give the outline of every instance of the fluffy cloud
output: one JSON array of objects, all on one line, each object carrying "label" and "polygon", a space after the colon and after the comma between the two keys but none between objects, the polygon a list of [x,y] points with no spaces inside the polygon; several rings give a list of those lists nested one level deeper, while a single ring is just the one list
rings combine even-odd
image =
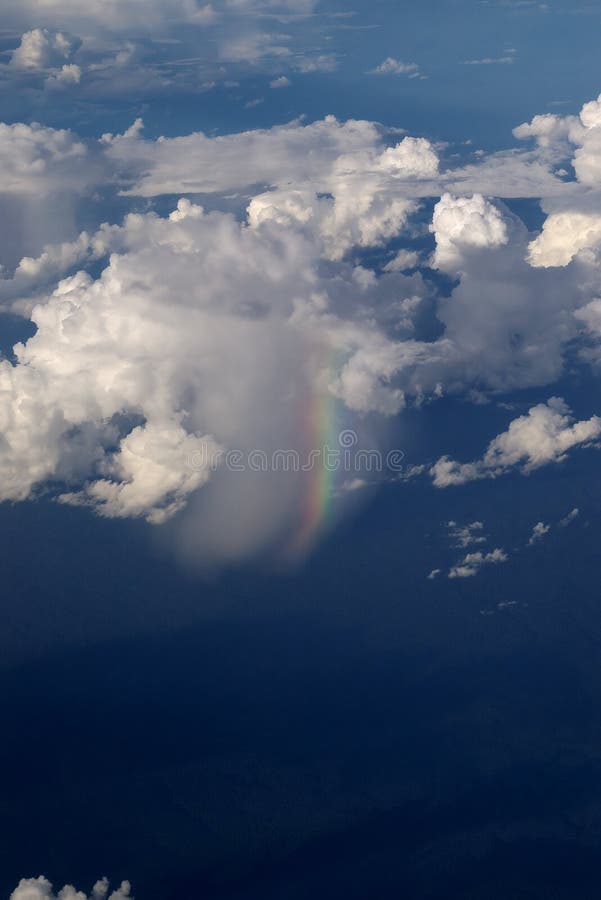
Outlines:
[{"label": "fluffy cloud", "polygon": [[96,882],[89,896],[77,890],[71,885],[67,885],[60,890],[56,896],[53,892],[53,885],[45,878],[41,876],[34,879],[22,879],[17,887],[10,896],[10,900],[107,900],[128,900],[131,896],[131,886],[128,881],[123,881],[120,887],[109,894],[109,883],[106,877]]},{"label": "fluffy cloud", "polygon": [[19,123],[8,125],[0,122],[0,192],[36,194],[54,191],[64,192],[75,187],[81,188],[89,181],[90,175],[87,164],[88,151],[86,146],[69,131],[49,128],[36,123],[29,125]]},{"label": "fluffy cloud", "polygon": [[506,224],[500,212],[493,204],[477,194],[469,198],[462,197],[456,198],[446,193],[435,206],[431,229],[435,237],[436,249],[434,256],[434,263],[437,268],[454,271],[468,248],[500,247],[507,243],[508,237]]},{"label": "fluffy cloud", "polygon": [[19,69],[46,69],[61,66],[70,58],[79,42],[61,32],[52,32],[46,29],[36,28],[22,35],[20,45],[12,52],[10,65]]},{"label": "fluffy cloud", "polygon": [[252,189],[261,184],[277,187],[311,188],[316,193],[336,192],[337,186],[351,184],[360,191],[364,181],[376,180],[382,189],[401,188],[404,195],[412,197],[423,193],[413,183],[431,180],[438,172],[438,158],[432,145],[424,139],[407,138],[392,148],[386,147],[382,130],[376,123],[352,120],[342,123],[331,115],[306,126],[297,121],[285,125],[211,138],[199,133],[177,138],[161,138],[156,141],[143,140],[139,131],[121,136],[106,135],[104,140],[106,157],[124,173],[129,172],[132,181],[129,194],[149,198],[162,194],[227,192]]},{"label": "fluffy cloud", "polygon": [[313,235],[320,235],[329,258],[340,259],[352,246],[367,247],[382,244],[399,233],[417,207],[412,197],[414,185],[435,178],[438,172],[438,157],[428,140],[407,137],[391,147],[386,146],[380,129],[372,123],[361,121],[338,122],[333,116],[304,127],[298,123],[217,138],[209,138],[200,133],[181,138],[144,141],[138,131],[121,136],[104,136],[106,154],[111,163],[132,174],[129,194],[148,197],[185,191],[202,194],[245,190],[262,183],[273,187],[262,194],[255,191],[248,209],[249,222],[255,228],[270,222],[285,226],[307,226]]},{"label": "fluffy cloud", "polygon": [[78,65],[74,64],[65,64],[60,69],[48,76],[45,82],[46,87],[51,88],[57,88],[75,85],[80,83],[82,71]]},{"label": "fluffy cloud", "polygon": [[572,448],[589,444],[597,439],[601,433],[601,417],[593,416],[587,420],[575,422],[567,405],[561,398],[551,397],[546,404],[541,403],[531,408],[527,414],[512,421],[507,431],[494,438],[489,445],[483,457],[478,461],[462,464],[445,455],[432,467],[431,474],[436,487],[446,487],[484,478],[495,478],[518,466],[524,475],[546,464],[563,462]]},{"label": "fluffy cloud", "polygon": [[[173,92],[200,93],[209,85],[231,83],[242,68],[259,67],[272,77],[275,60],[281,70],[303,72],[332,70],[338,64],[333,54],[316,53],[310,45],[307,28],[303,28],[317,5],[317,0],[145,0],[104,0],[100,3],[59,0],[7,0],[3,5],[4,28],[23,32],[20,45],[14,49],[10,66],[0,65],[0,81],[8,79],[22,88],[23,101],[36,109],[40,91],[53,92],[46,97],[54,108],[66,108],[62,96],[67,88],[78,86],[78,95],[97,104],[99,97],[129,97],[137,103],[142,97],[173,96]],[[289,46],[293,39],[294,53]]]},{"label": "fluffy cloud", "polygon": [[542,233],[528,246],[528,260],[534,267],[562,267],[568,265],[579,252],[585,249],[592,249],[601,246],[601,214],[584,212],[566,212],[550,215],[545,221]]},{"label": "fluffy cloud", "polygon": [[[62,280],[50,298],[32,308],[35,336],[15,348],[15,364],[0,361],[0,388],[3,398],[0,426],[4,439],[0,461],[2,499],[22,500],[51,485],[61,502],[87,505],[106,517],[142,516],[156,525],[170,519],[220,467],[226,450],[304,448],[303,420],[296,413],[299,404],[320,403],[320,396],[336,396],[350,410],[395,413],[405,400],[391,380],[407,348],[390,341],[374,322],[364,319],[362,304],[373,303],[379,286],[372,273],[347,265],[331,278],[319,274],[320,247],[296,228],[250,227],[221,212],[206,213],[184,199],[168,218],[131,214],[120,228],[106,228],[63,249],[67,259],[112,254],[96,281],[82,272]],[[215,474],[216,510],[231,508],[223,498],[237,485],[237,521],[253,519],[252,542],[266,540],[286,525],[306,486],[301,473],[292,473],[270,502],[255,495],[256,472],[236,478],[226,469]],[[21,279],[29,270],[52,268],[56,261],[47,250],[44,257],[20,264]],[[208,517],[190,529],[200,540],[206,529],[216,541],[216,517]],[[400,275],[390,275],[390,285],[404,291],[415,286]],[[223,521],[223,550],[230,551],[231,523]],[[345,295],[346,312],[337,311],[338,295]],[[242,536],[236,550],[247,552]],[[263,477],[263,491],[274,483]]]},{"label": "fluffy cloud", "polygon": [[34,123],[30,125],[19,123],[8,125],[0,122],[0,237],[1,241],[0,262],[9,269],[17,265],[21,257],[39,254],[46,243],[73,240],[76,236],[76,211],[94,184],[104,177],[103,167],[98,155],[68,130],[50,128]]},{"label": "fluffy cloud", "polygon": [[[570,207],[581,216],[594,210],[594,190],[553,174],[553,167],[596,129],[595,106],[569,121],[547,116],[519,128],[518,138],[536,139],[536,149],[488,157],[458,169],[439,161],[439,149],[423,138],[394,137],[372,122],[326,119],[216,137],[201,134],[145,140],[140,119],[127,132],[84,143],[67,131],[22,125],[0,127],[0,159],[4,157],[0,201],[39,212],[48,198],[60,198],[63,228],[80,195],[98,184],[106,191],[121,185],[124,206],[172,193],[183,197],[169,216],[131,214],[119,225],[104,225],[78,235],[73,223],[51,243],[46,238],[51,222],[12,261],[4,244],[5,277],[0,282],[0,303],[31,318],[37,333],[0,364],[3,445],[0,460],[3,498],[23,499],[48,490],[63,502],[83,504],[108,517],[139,516],[158,524],[178,515],[195,549],[237,557],[265,546],[292,526],[306,486],[304,479],[246,472],[238,481],[224,463],[231,449],[305,448],[296,405],[328,401],[351,423],[368,414],[396,415],[407,405],[450,394],[477,396],[552,383],[562,372],[564,348],[585,333],[598,340],[601,264],[590,248],[559,269],[537,263],[553,230],[552,219]],[[516,466],[528,471],[598,437],[599,419],[575,424],[562,401],[550,400],[521,417],[493,441],[481,460],[463,464],[443,456],[431,471],[437,486],[496,476]],[[488,198],[473,187],[496,177],[499,194],[517,183],[549,187],[547,231],[535,238],[501,201]],[[433,250],[428,263],[453,277],[451,295],[442,295],[414,269],[426,256],[398,243],[426,231],[419,199],[437,196],[430,228]],[[579,247],[584,242],[573,221],[565,224]],[[480,543],[474,529],[454,539]],[[238,513],[234,525],[222,512],[235,506]]]}]

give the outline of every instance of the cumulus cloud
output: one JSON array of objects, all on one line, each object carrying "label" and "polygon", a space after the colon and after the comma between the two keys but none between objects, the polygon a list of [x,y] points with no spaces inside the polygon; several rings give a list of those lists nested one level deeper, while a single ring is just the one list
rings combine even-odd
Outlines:
[{"label": "cumulus cloud", "polygon": [[76,211],[94,186],[106,176],[98,154],[69,130],[51,128],[35,123],[29,124],[17,123],[9,125],[0,122],[0,262],[9,268],[15,267],[23,256],[38,255],[47,243],[71,240],[77,238]]},{"label": "cumulus cloud", "polygon": [[30,879],[22,879],[10,896],[10,900],[107,900],[128,900],[131,896],[131,886],[129,882],[123,881],[120,887],[109,894],[109,884],[108,879],[104,878],[96,882],[89,896],[77,890],[71,885],[66,885],[55,895],[53,891],[53,886],[44,876]]},{"label": "cumulus cloud", "polygon": [[[274,59],[286,70],[301,72],[332,70],[337,64],[334,54],[316,54],[310,46],[303,50],[305,39],[301,23],[314,12],[318,0],[148,0],[103,0],[102,4],[71,0],[7,0],[3,5],[3,23],[5,28],[23,32],[20,45],[13,51],[11,64],[6,67],[0,64],[0,75],[27,82],[29,101],[32,89],[54,91],[50,98],[55,106],[61,106],[61,90],[80,84],[79,93],[95,103],[99,97],[141,97],[173,95],[174,91],[201,92],[204,86],[249,67],[261,67],[266,74],[272,72]],[[79,66],[79,75],[74,68],[64,69],[64,65]],[[293,37],[296,43],[294,53],[289,47]],[[282,33],[282,22],[286,22],[286,32]],[[71,37],[72,33],[81,35],[82,39]]]},{"label": "cumulus cloud", "polygon": [[528,257],[530,264],[536,267],[566,267],[580,251],[601,246],[601,214],[590,212],[575,212],[561,212],[550,215],[545,222],[541,234],[529,244]]},{"label": "cumulus cloud", "polygon": [[58,88],[76,85],[80,82],[82,73],[81,68],[75,64],[66,64],[59,70],[49,76],[45,82],[46,87],[51,88]]},{"label": "cumulus cloud", "polygon": [[35,123],[28,125],[19,123],[8,125],[0,122],[0,192],[36,194],[57,191],[64,192],[74,187],[82,188],[90,181],[87,146],[67,130],[50,128]]},{"label": "cumulus cloud", "polygon": [[[595,105],[568,122],[554,116],[519,127],[518,138],[536,141],[536,148],[489,156],[455,170],[428,139],[392,134],[373,122],[327,119],[214,137],[201,134],[146,140],[141,119],[123,133],[84,143],[71,133],[29,124],[0,127],[0,201],[39,212],[48,197],[61,208],[62,235],[49,223],[11,259],[4,243],[0,303],[31,318],[37,333],[0,363],[2,403],[1,496],[11,500],[30,498],[42,491],[110,517],[140,516],[157,525],[175,517],[185,525],[195,552],[241,556],[265,546],[292,527],[307,484],[300,475],[283,479],[249,471],[236,481],[226,464],[227,451],[305,447],[296,405],[327,400],[351,423],[373,413],[388,416],[452,393],[472,397],[552,383],[562,373],[568,343],[601,334],[601,267],[593,247],[559,268],[535,264],[533,244],[546,242],[545,230],[536,238],[502,202],[474,189],[488,179],[500,193],[544,187],[550,235],[552,215],[594,210],[595,192],[579,182],[565,183],[552,173],[564,155],[584,146],[587,133],[597,129]],[[463,464],[445,456],[432,467],[433,482],[440,487],[562,460],[572,448],[598,439],[599,418],[576,423],[564,402],[555,398],[530,410],[493,441],[481,460]],[[172,194],[182,198],[166,217],[145,211],[80,234],[64,212],[95,187],[120,191],[123,205]],[[454,279],[448,297],[414,270],[425,262],[425,252],[410,249],[423,224],[420,202],[437,196],[430,229],[433,251],[427,262]],[[435,319],[435,336],[420,335],[420,317],[426,305]],[[461,547],[482,542],[474,524],[454,537]],[[362,258],[376,248],[378,263]],[[223,512],[236,507],[234,524]]]},{"label": "cumulus cloud", "polygon": [[147,197],[185,192],[206,193],[247,189],[259,185],[309,187],[322,194],[334,191],[338,183],[343,185],[351,180],[359,190],[364,182],[377,177],[382,188],[391,189],[392,184],[407,180],[401,194],[415,196],[412,183],[429,180],[438,173],[438,157],[430,142],[424,139],[406,138],[394,147],[386,147],[382,130],[376,123],[352,120],[342,123],[332,116],[305,126],[297,121],[284,125],[211,138],[201,133],[155,141],[144,140],[140,135],[104,136],[106,157],[124,172],[130,172],[132,182],[129,194]]},{"label": "cumulus cloud", "polygon": [[19,69],[48,69],[62,66],[72,55],[74,51],[81,42],[61,32],[52,32],[47,29],[35,28],[23,34],[19,45],[11,54],[10,66]]},{"label": "cumulus cloud", "polygon": [[436,241],[436,250],[434,256],[434,265],[439,268],[453,271],[460,261],[465,250],[472,247],[476,248],[499,247],[507,243],[508,237],[506,224],[499,210],[489,201],[477,193],[470,198],[462,197],[453,197],[446,192],[435,206],[431,229]]},{"label": "cumulus cloud", "polygon": [[[4,398],[0,422],[4,442],[0,459],[3,500],[21,500],[51,486],[61,502],[88,505],[104,517],[142,517],[157,525],[173,517],[221,467],[225,450],[304,448],[303,423],[296,414],[299,403],[318,403],[321,395],[336,397],[350,410],[395,413],[404,402],[402,393],[391,381],[405,349],[390,341],[374,322],[364,320],[361,304],[368,302],[378,287],[374,274],[349,266],[330,277],[319,274],[320,246],[296,228],[251,227],[222,212],[209,213],[183,199],[169,217],[130,214],[121,227],[103,228],[95,235],[62,249],[68,260],[89,253],[96,258],[111,253],[99,279],[80,272],[61,281],[51,296],[31,310],[36,335],[14,348],[15,362],[0,361],[0,383]],[[231,551],[232,522],[218,519],[230,506],[229,493],[237,491],[237,523],[253,519],[253,529],[245,534],[253,545],[285,527],[306,486],[301,473],[288,474],[283,490],[252,472],[237,479],[226,469],[215,474],[214,512],[191,529],[198,540],[224,541],[221,550]],[[20,265],[22,275],[64,263],[47,254]],[[336,310],[338,293],[345,296],[346,312]],[[397,288],[403,289],[403,275],[393,275]],[[268,503],[264,492],[266,484],[274,493]],[[242,535],[236,551],[247,552]]]},{"label": "cumulus cloud", "polygon": [[575,422],[570,410],[563,398],[553,397],[546,402],[532,407],[527,414],[512,421],[507,430],[493,439],[481,459],[468,463],[460,463],[447,456],[440,458],[430,471],[435,486],[442,488],[484,478],[495,478],[517,467],[525,475],[542,466],[564,461],[572,448],[589,445],[601,435],[601,417],[593,416],[587,420]]}]

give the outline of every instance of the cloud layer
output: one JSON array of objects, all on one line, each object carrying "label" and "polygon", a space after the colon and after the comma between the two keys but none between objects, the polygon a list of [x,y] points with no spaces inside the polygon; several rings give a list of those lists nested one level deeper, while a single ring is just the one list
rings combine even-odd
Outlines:
[{"label": "cloud layer", "polygon": [[[579,117],[538,116],[515,132],[535,147],[482,156],[459,166],[425,138],[393,135],[374,122],[327,119],[215,137],[198,134],[146,140],[141,119],[123,134],[83,141],[72,133],[36,125],[0,125],[0,207],[18,211],[20,226],[6,237],[0,299],[3,307],[30,319],[36,333],[0,362],[1,499],[24,500],[48,491],[63,503],[85,505],[106,517],[141,517],[157,525],[179,515],[194,555],[230,558],[261,552],[297,527],[312,473],[232,472],[226,465],[228,451],[314,451],[321,437],[306,423],[327,405],[330,430],[338,423],[375,435],[378,429],[365,424],[448,394],[483,402],[496,394],[549,386],[562,375],[567,345],[579,347],[580,363],[597,365],[600,332],[601,236],[595,213],[601,103],[586,103]],[[576,423],[564,401],[552,397],[513,421],[476,461],[463,463],[444,455],[431,469],[435,486],[442,487],[562,461],[572,449],[597,441],[601,428],[597,414]],[[17,68],[59,67],[77,45],[57,32],[40,30],[25,38],[12,56]],[[548,214],[540,235],[532,234],[499,198],[517,195],[538,196]],[[94,202],[105,191],[131,212],[115,223],[94,222]],[[83,210],[94,227],[81,233],[74,223]],[[429,271],[447,279],[451,289],[439,293]],[[571,159],[576,177],[565,175]]]}]

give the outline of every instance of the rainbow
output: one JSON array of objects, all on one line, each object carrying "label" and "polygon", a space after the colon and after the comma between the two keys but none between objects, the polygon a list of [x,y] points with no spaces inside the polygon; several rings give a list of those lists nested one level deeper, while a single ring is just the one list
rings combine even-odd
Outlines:
[{"label": "rainbow", "polygon": [[336,486],[341,477],[340,467],[336,470],[325,465],[324,452],[326,447],[332,450],[340,450],[339,437],[339,403],[324,384],[320,387],[309,383],[311,379],[303,394],[300,415],[304,440],[303,465],[307,465],[307,471],[301,472],[302,493],[294,528],[287,546],[286,557],[297,560],[305,556],[330,523],[333,515]]}]

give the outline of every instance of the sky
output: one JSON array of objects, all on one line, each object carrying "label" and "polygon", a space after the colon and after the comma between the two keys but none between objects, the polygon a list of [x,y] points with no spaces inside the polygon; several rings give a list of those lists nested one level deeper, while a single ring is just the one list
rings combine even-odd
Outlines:
[{"label": "sky", "polygon": [[379,897],[574,900],[596,897],[601,805],[598,578],[601,322],[601,2],[322,0],[4,0],[0,28],[0,527],[2,540],[0,894],[8,900],[140,900]]}]

